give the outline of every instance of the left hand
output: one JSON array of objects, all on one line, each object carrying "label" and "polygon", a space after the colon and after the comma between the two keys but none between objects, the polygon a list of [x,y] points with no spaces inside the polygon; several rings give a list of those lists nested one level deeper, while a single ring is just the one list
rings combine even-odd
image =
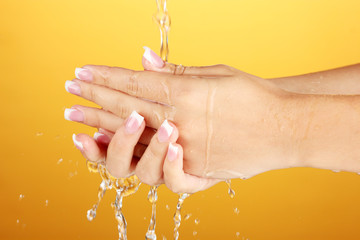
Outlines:
[{"label": "left hand", "polygon": [[156,133],[152,138],[146,150],[136,146],[145,128],[144,118],[134,111],[127,120],[124,121],[114,135],[109,132],[95,134],[95,139],[85,134],[73,135],[74,144],[81,152],[86,159],[93,162],[101,162],[105,161],[106,167],[111,175],[118,178],[123,177],[128,177],[133,174],[136,174],[140,181],[151,186],[156,186],[165,183],[169,189],[176,193],[192,193],[206,189],[219,182],[218,180],[195,177],[184,173],[183,168],[183,151],[181,145],[175,143],[178,138],[179,134],[175,125],[166,121],[162,124]]}]

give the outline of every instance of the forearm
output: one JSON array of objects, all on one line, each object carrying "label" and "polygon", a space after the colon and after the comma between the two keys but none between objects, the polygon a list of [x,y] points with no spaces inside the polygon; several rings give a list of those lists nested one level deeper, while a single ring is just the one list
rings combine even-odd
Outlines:
[{"label": "forearm", "polygon": [[290,130],[292,134],[293,143],[297,153],[298,166],[303,167],[310,167],[334,170],[339,170],[360,173],[360,96],[330,96],[308,95],[296,94],[288,99],[287,107],[293,107],[293,118],[295,122]]},{"label": "forearm", "polygon": [[279,87],[287,91],[292,92],[306,94],[319,94],[342,95],[353,95],[360,94],[360,64],[356,64],[350,66],[324,71],[302,75],[270,79],[269,80],[275,83]]}]

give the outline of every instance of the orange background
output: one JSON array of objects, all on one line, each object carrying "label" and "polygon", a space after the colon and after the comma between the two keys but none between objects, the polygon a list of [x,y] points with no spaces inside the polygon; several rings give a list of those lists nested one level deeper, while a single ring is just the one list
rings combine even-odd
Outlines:
[{"label": "orange background", "polygon": [[[137,69],[141,69],[142,46],[146,45],[158,51],[159,47],[159,30],[151,18],[156,10],[155,0],[0,0],[0,75],[1,131],[0,200],[1,206],[0,239],[117,239],[116,225],[110,203],[114,197],[113,191],[107,194],[99,209],[97,218],[92,222],[87,221],[86,212],[96,200],[100,177],[87,171],[85,161],[73,145],[71,138],[72,133],[94,133],[94,129],[63,120],[63,112],[66,107],[87,102],[64,92],[64,81],[74,77],[74,69],[88,63],[120,66]],[[311,72],[360,62],[360,1],[356,0],[169,0],[168,7],[173,22],[170,36],[170,61],[187,65],[228,64],[250,73],[264,77],[284,76]],[[181,224],[180,239],[249,239],[253,240],[270,239],[360,239],[360,176],[354,173],[334,173],[330,171],[300,168],[268,172],[245,181],[237,180],[233,184],[236,191],[235,199],[229,199],[225,182],[206,191],[197,193],[185,201],[183,213],[192,213],[191,218]],[[143,239],[148,225],[151,208],[145,197],[149,188],[143,184],[137,194],[124,199],[124,212],[128,222],[128,239]],[[177,196],[162,186],[159,193],[157,230],[158,239],[172,239],[173,217]],[[197,226],[194,222],[195,218],[201,220]],[[235,206],[239,209],[239,214],[234,213]],[[19,201],[20,193],[25,196]]]}]

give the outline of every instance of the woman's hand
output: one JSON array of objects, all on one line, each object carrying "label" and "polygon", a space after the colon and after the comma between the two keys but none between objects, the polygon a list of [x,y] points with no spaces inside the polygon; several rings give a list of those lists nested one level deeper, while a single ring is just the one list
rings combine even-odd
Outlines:
[{"label": "woman's hand", "polygon": [[134,109],[144,116],[148,127],[140,142],[146,145],[154,133],[153,129],[157,129],[166,118],[177,125],[181,134],[178,141],[184,148],[184,171],[197,176],[212,178],[247,178],[269,170],[290,167],[296,164],[297,150],[294,143],[292,124],[293,117],[291,108],[283,103],[283,99],[291,97],[288,93],[278,88],[270,82],[227,66],[222,65],[198,68],[170,65],[167,69],[173,69],[173,73],[167,72],[135,71],[121,68],[101,66],[87,66],[77,70],[77,79],[67,82],[68,91],[94,102],[104,109],[96,109],[78,106],[76,108],[83,116],[81,122],[93,126],[115,131],[118,118],[124,118]]},{"label": "woman's hand", "polygon": [[[81,152],[86,159],[93,162],[105,162],[107,169],[111,175],[118,178],[123,177],[127,177],[135,173],[139,177],[140,181],[151,186],[159,185],[165,183],[169,189],[177,193],[192,193],[206,189],[220,181],[213,179],[201,178],[185,174],[183,170],[183,151],[181,146],[175,143],[179,135],[178,131],[175,125],[165,120],[151,140],[147,148],[143,148],[139,151],[138,143],[139,139],[145,128],[144,118],[134,111],[127,120],[124,121],[114,135],[108,132],[104,133],[96,133],[94,139],[85,134],[74,135],[73,140],[75,145]],[[69,110],[65,113],[69,116],[75,112]]]}]

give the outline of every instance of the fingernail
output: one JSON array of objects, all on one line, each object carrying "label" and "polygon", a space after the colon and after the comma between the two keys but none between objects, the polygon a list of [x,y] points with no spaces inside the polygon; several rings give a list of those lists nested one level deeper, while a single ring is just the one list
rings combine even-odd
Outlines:
[{"label": "fingernail", "polygon": [[94,135],[94,139],[98,142],[100,142],[106,145],[108,145],[110,142],[110,138],[106,135],[102,133],[98,132],[95,132]]},{"label": "fingernail", "polygon": [[178,153],[178,147],[174,145],[171,143],[170,142],[167,155],[167,159],[170,161],[172,161],[176,160]]},{"label": "fingernail", "polygon": [[129,134],[133,134],[138,130],[142,123],[144,119],[144,117],[143,117],[135,111],[134,110],[128,119],[126,123],[126,130]]},{"label": "fingernail", "polygon": [[158,138],[159,142],[167,142],[169,139],[173,131],[173,127],[169,124],[167,120],[165,120],[160,127],[157,133],[158,133]]},{"label": "fingernail", "polygon": [[162,68],[164,66],[164,62],[161,58],[160,56],[159,56],[149,48],[145,46],[143,47],[145,50],[143,57],[147,60],[153,65],[158,68]]},{"label": "fingernail", "polygon": [[65,83],[65,87],[66,91],[72,94],[78,95],[78,97],[81,93],[80,85],[78,83],[71,81],[66,81]]},{"label": "fingernail", "polygon": [[83,149],[83,144],[81,142],[76,139],[76,134],[73,134],[72,138],[74,143],[76,147],[77,148],[82,151]]},{"label": "fingernail", "polygon": [[93,77],[91,71],[87,69],[83,68],[76,68],[75,70],[75,74],[76,78],[81,79],[79,80],[92,81],[93,79]]},{"label": "fingernail", "polygon": [[66,120],[79,122],[83,122],[84,120],[84,116],[82,112],[76,109],[65,109],[64,113],[64,117]]}]

